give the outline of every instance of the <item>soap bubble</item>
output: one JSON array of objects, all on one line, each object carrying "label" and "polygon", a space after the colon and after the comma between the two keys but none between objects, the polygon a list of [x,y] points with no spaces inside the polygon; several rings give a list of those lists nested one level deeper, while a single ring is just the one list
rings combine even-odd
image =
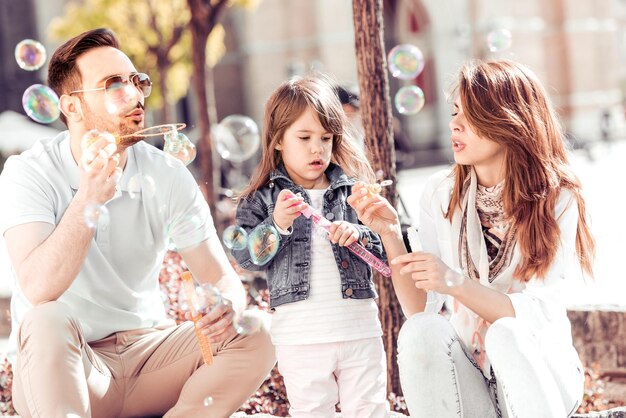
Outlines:
[{"label": "soap bubble", "polygon": [[498,52],[503,51],[509,48],[512,44],[512,35],[510,31],[506,29],[497,29],[488,33],[487,38],[487,43],[488,49],[492,52]]},{"label": "soap bubble", "polygon": [[222,236],[224,245],[229,249],[240,250],[246,248],[248,239],[246,231],[242,228],[238,226],[232,225],[225,229]]},{"label": "soap bubble", "polygon": [[186,165],[190,164],[195,158],[197,153],[195,145],[191,142],[185,134],[175,131],[169,132],[164,135],[165,144],[163,150],[164,152],[177,159]]},{"label": "soap bubble", "polygon": [[204,226],[205,220],[197,215],[188,215],[172,219],[166,229],[166,235],[173,240],[178,239],[182,239],[186,241],[201,242],[203,236],[206,232]]},{"label": "soap bubble", "polygon": [[418,76],[423,71],[425,63],[423,55],[419,48],[410,44],[401,44],[393,48],[388,55],[388,67],[393,77],[405,80],[411,80]]},{"label": "soap bubble", "polygon": [[103,205],[94,204],[90,204],[85,207],[84,212],[84,218],[86,225],[90,228],[94,229],[100,224],[107,224],[109,221],[109,213],[107,208]]},{"label": "soap bubble", "polygon": [[49,87],[41,84],[34,84],[27,88],[23,94],[22,99],[22,105],[25,112],[30,118],[38,122],[46,124],[51,123],[58,119],[60,115],[59,99],[56,93]]},{"label": "soap bubble", "polygon": [[140,196],[144,198],[150,198],[154,197],[156,191],[155,180],[151,176],[138,173],[131,177],[128,182],[128,192],[131,199],[139,198]]},{"label": "soap bubble", "polygon": [[204,283],[196,287],[197,299],[197,306],[192,307],[198,312],[205,313],[213,307],[222,303],[223,299],[220,291],[216,287],[209,283]]},{"label": "soap bubble", "polygon": [[249,335],[253,334],[257,332],[261,329],[262,325],[262,319],[255,315],[244,315],[246,314],[238,316],[233,322],[233,325],[237,333],[243,335]]},{"label": "soap bubble", "polygon": [[275,255],[278,249],[280,241],[280,237],[278,232],[275,227],[265,224],[261,224],[253,229],[250,233],[248,239],[248,247],[250,254],[252,263],[259,266],[267,264]]},{"label": "soap bubble", "polygon": [[404,115],[412,115],[418,113],[423,108],[425,101],[424,93],[418,86],[405,86],[398,90],[394,98],[396,109],[397,107],[398,112]]},{"label": "soap bubble", "polygon": [[215,125],[211,128],[211,133],[216,145],[216,149],[223,159],[235,162],[242,162],[252,157],[259,147],[260,143],[259,131],[255,122],[250,117],[239,115],[230,115],[222,120],[219,124]]},{"label": "soap bubble", "polygon": [[107,132],[96,130],[98,129],[93,129],[86,132],[83,136],[81,140],[81,147],[83,151],[91,145],[96,142],[100,139],[104,139],[110,143],[115,143],[115,137],[111,134]]},{"label": "soap bubble", "polygon": [[457,269],[453,270],[448,268],[444,276],[444,281],[448,287],[455,287],[460,285],[464,282],[465,278],[461,269]]},{"label": "soap bubble", "polygon": [[43,45],[38,41],[30,39],[24,39],[17,44],[15,50],[15,57],[16,61],[21,68],[28,71],[33,71],[37,70],[43,66],[46,60],[46,51]]}]

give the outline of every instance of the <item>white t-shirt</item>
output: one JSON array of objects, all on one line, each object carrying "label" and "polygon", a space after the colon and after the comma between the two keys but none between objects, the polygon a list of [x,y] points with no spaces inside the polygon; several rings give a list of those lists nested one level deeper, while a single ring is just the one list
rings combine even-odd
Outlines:
[{"label": "white t-shirt", "polygon": [[[309,297],[304,300],[278,306],[272,316],[271,337],[274,345],[301,345],[349,341],[382,336],[382,330],[378,315],[378,309],[374,299],[343,299],[341,291],[341,278],[327,234],[318,230],[313,225],[311,243],[311,268]],[[325,189],[305,190],[310,196],[313,208],[322,211]]]},{"label": "white t-shirt", "polygon": [[[87,342],[94,341],[118,331],[166,325],[173,322],[166,317],[158,282],[162,262],[170,237],[179,250],[190,247],[216,235],[209,209],[192,175],[183,164],[147,143],[141,142],[129,148],[127,162],[113,198],[105,204],[109,214],[109,220],[102,217],[80,271],[72,284],[58,300],[68,305],[76,314]],[[42,222],[58,225],[78,188],[79,182],[79,169],[71,153],[69,134],[66,130],[54,138],[39,142],[28,151],[8,159],[0,176],[0,230],[2,237],[9,228],[25,223]],[[8,273],[13,293],[11,304],[12,333],[9,343],[9,359],[15,354],[15,334],[22,319],[31,306],[22,291],[13,271]],[[154,194],[148,186],[140,196],[131,197],[128,192],[130,180],[139,173],[154,180]]]}]

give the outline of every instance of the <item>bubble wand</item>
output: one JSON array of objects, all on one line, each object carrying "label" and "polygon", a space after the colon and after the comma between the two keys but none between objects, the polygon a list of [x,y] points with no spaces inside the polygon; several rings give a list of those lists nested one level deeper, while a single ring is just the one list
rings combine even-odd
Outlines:
[{"label": "bubble wand", "polygon": [[[357,242],[355,242],[347,246],[348,249],[369,265],[386,277],[391,277],[392,273],[388,265],[381,260]],[[302,203],[306,206],[300,213],[307,218],[312,220],[315,224],[319,226],[328,233],[330,233],[330,227],[332,223],[324,217],[323,217],[321,213],[309,205],[305,202]],[[286,197],[288,199],[296,196],[290,192]]]},{"label": "bubble wand", "polygon": [[197,322],[202,318],[202,313],[197,311],[196,307],[199,305],[198,300],[198,296],[195,289],[191,273],[188,271],[182,272],[182,287],[187,303],[189,306],[196,335],[199,343],[203,358],[205,364],[209,365],[213,364],[213,356],[209,337],[201,332],[201,329],[196,326]]}]

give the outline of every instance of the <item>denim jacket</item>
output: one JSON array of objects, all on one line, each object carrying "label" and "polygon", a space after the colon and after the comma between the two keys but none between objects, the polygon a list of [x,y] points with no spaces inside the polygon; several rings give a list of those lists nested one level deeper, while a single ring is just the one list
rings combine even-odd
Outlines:
[{"label": "denim jacket", "polygon": [[[232,250],[232,254],[242,268],[255,271],[266,270],[270,295],[270,304],[272,308],[288,303],[306,299],[310,290],[312,221],[304,216],[300,216],[294,220],[291,234],[280,236],[279,247],[275,256],[265,265],[259,266],[252,263],[248,249]],[[331,183],[325,194],[322,213],[331,221],[346,221],[355,225],[359,231],[359,242],[367,249],[382,260],[386,259],[379,236],[368,228],[359,223],[356,212],[345,202],[356,180],[347,176],[339,166],[331,163],[325,172]],[[310,198],[303,188],[293,183],[282,164],[270,174],[268,184],[246,198],[241,200],[237,209],[237,224],[249,233],[252,229],[261,224],[274,225],[272,217],[277,197],[282,189],[288,189],[295,193],[301,193],[307,203],[311,204]],[[343,298],[365,299],[377,297],[372,280],[372,268],[346,248],[332,243],[333,254],[341,277],[341,290]]]}]

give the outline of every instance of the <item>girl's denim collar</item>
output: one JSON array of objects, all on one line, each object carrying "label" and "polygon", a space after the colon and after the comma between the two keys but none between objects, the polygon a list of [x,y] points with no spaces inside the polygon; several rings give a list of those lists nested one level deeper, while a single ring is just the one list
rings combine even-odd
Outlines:
[{"label": "girl's denim collar", "polygon": [[[344,186],[350,186],[354,184],[355,180],[347,176],[339,166],[331,162],[325,172],[330,182],[329,189],[333,190],[333,189]],[[277,169],[271,172],[269,178],[269,182],[285,182],[289,184],[294,184],[292,180],[290,179],[282,162],[281,162],[277,168]]]}]

